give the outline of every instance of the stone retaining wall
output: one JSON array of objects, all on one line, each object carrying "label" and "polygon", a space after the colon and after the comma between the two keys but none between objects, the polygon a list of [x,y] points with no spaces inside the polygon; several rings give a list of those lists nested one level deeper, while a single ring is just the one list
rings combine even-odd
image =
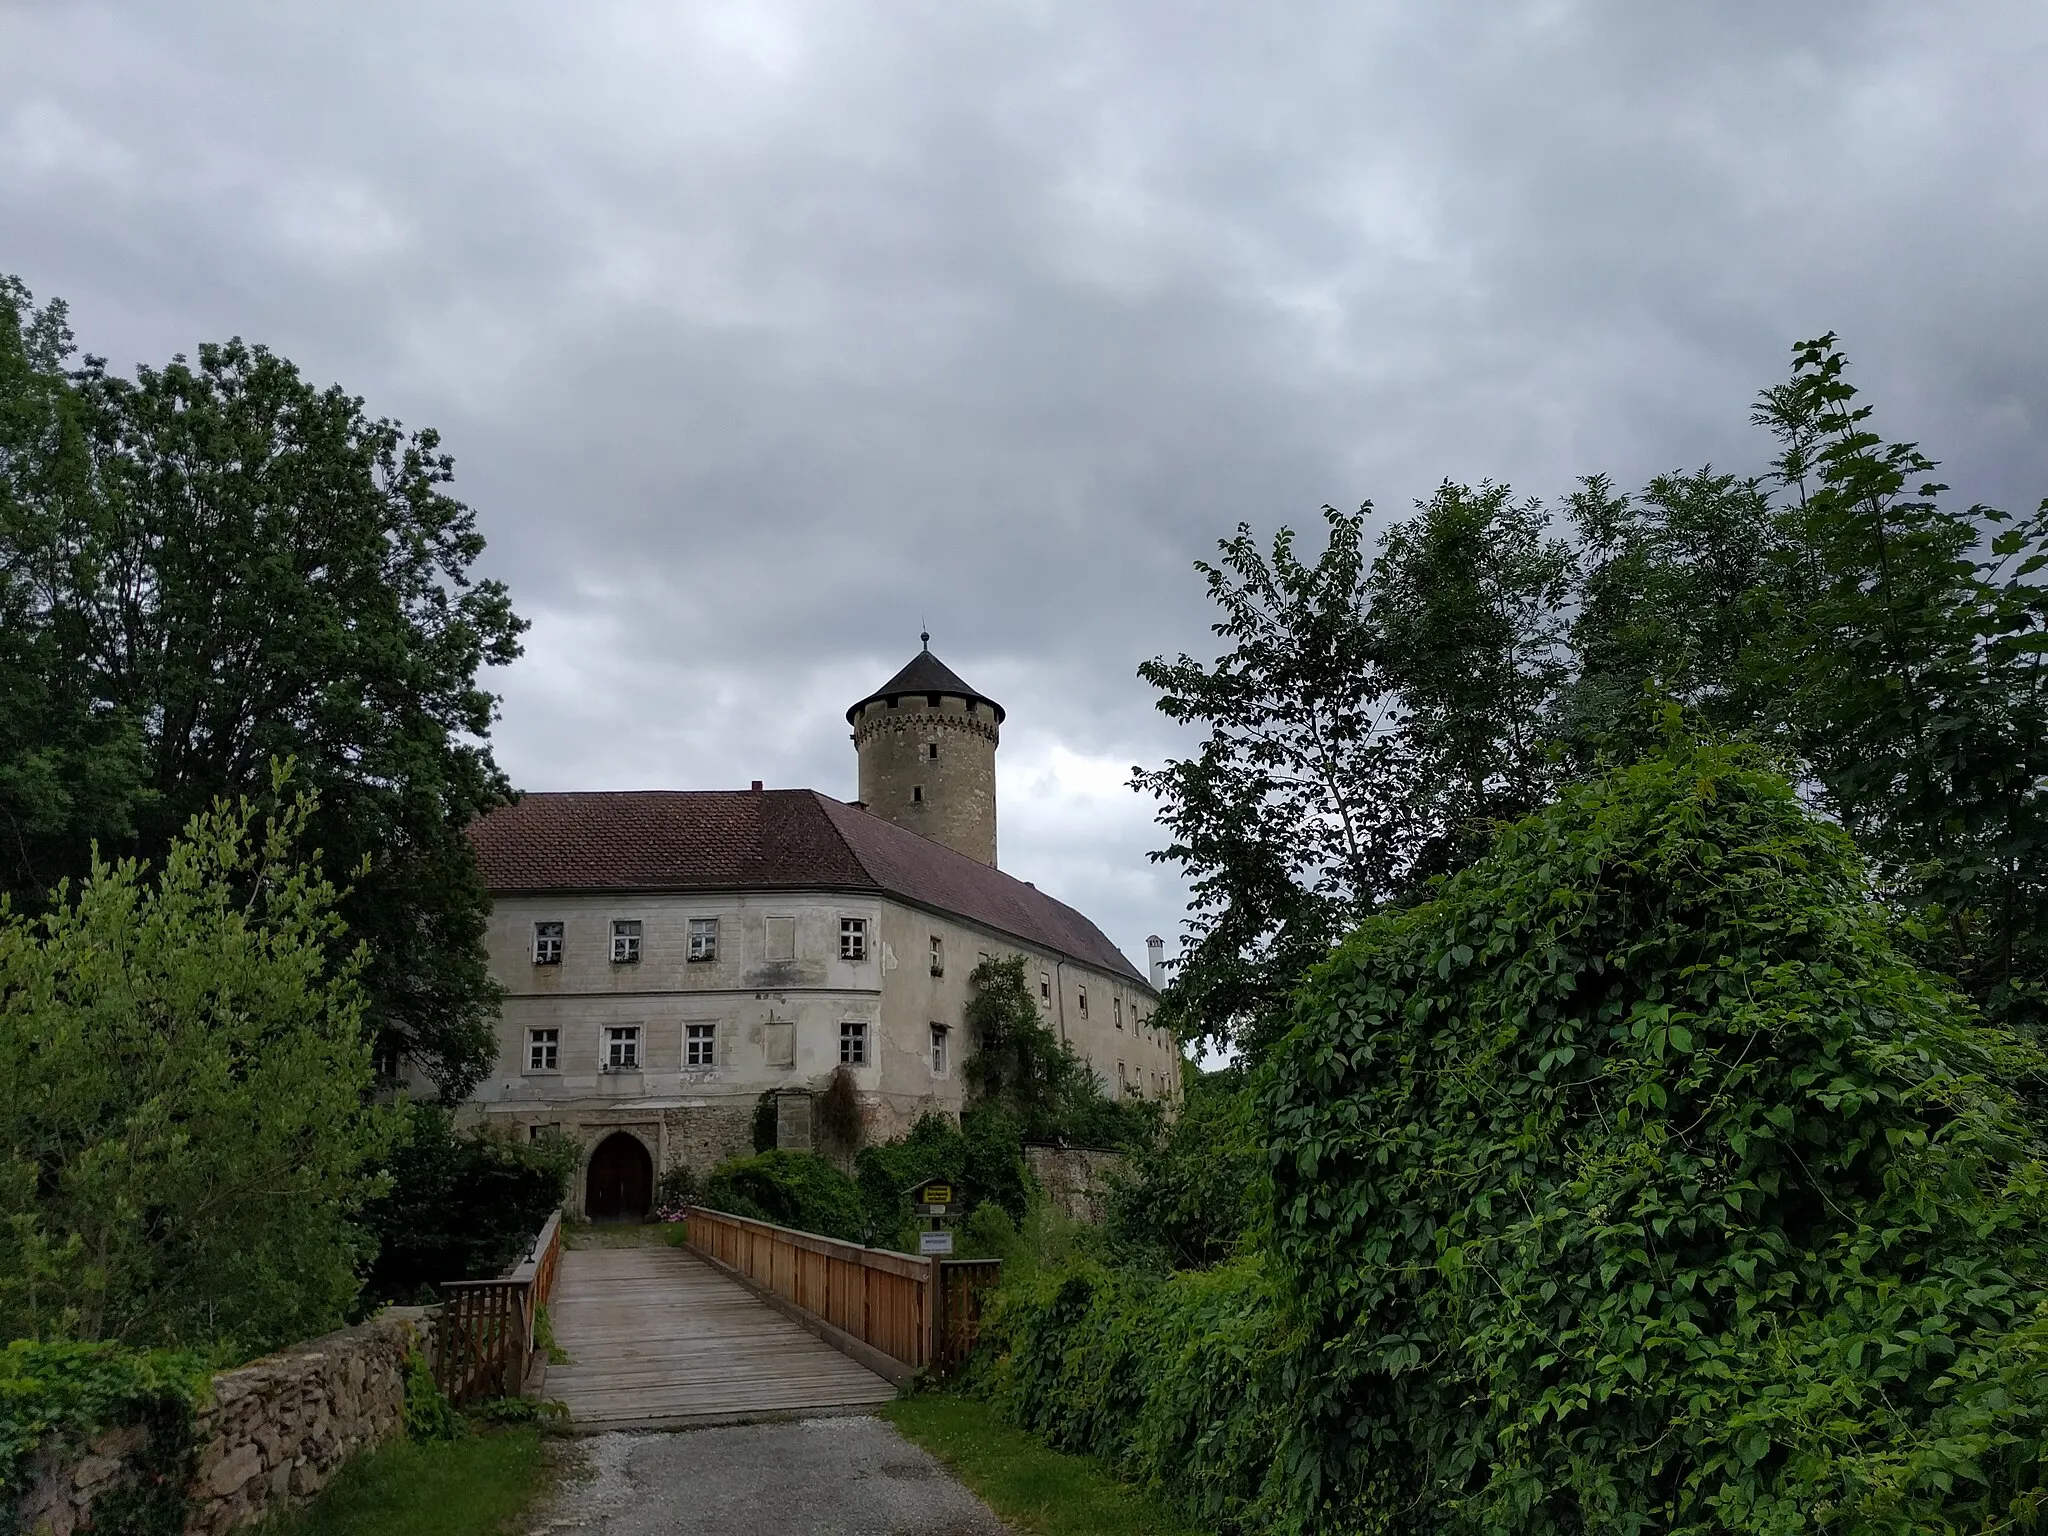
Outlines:
[{"label": "stone retaining wall", "polygon": [[1102,1220],[1104,1199],[1107,1192],[1106,1175],[1125,1166],[1123,1154],[1109,1150],[1032,1145],[1024,1148],[1027,1166],[1046,1193],[1051,1203],[1065,1211],[1072,1219],[1094,1223]]},{"label": "stone retaining wall", "polygon": [[[277,1503],[308,1501],[351,1454],[386,1443],[403,1433],[405,1357],[429,1349],[427,1308],[390,1309],[365,1323],[214,1376],[210,1401],[194,1415],[196,1458],[185,1530],[193,1536],[213,1536],[252,1522]],[[130,1426],[101,1434],[76,1458],[42,1463],[16,1511],[21,1530],[36,1536],[67,1536],[91,1529],[94,1500],[134,1479],[132,1460],[142,1449],[143,1432]]]}]

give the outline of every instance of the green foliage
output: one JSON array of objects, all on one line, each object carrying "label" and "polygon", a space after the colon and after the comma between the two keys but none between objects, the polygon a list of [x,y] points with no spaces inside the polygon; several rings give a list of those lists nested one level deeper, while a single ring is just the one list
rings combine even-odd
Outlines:
[{"label": "green foliage", "polygon": [[313,807],[302,797],[260,816],[247,803],[194,818],[153,877],[133,863],[95,865],[90,878],[37,919],[0,914],[0,1332],[12,1337],[77,1337],[251,1354],[339,1326],[356,1292],[364,1241],[354,1221],[397,1126],[395,1114],[369,1104],[370,1054],[354,958],[337,963],[333,888],[297,855]]},{"label": "green foliage", "polygon": [[1020,1141],[1114,1147],[1149,1136],[1158,1123],[1158,1109],[1138,1099],[1112,1100],[1087,1062],[1047,1024],[1029,989],[1023,957],[1014,955],[981,960],[969,979],[973,993],[964,1014],[972,1050],[963,1067],[975,1100],[998,1109],[1013,1118]]},{"label": "green foliage", "polygon": [[1308,1427],[1291,1503],[1344,1528],[1463,1532],[1958,1531],[2037,1523],[2048,1413],[2048,1190],[2039,1135],[2016,1094],[2038,1090],[2044,1060],[1906,958],[1846,836],[1812,816],[1753,750],[1677,744],[1667,754],[1570,790],[1418,907],[1368,921],[1302,992],[1265,1096],[1271,1128],[1278,1262],[1297,1288],[1315,1370],[1300,1396]]},{"label": "green foliage", "polygon": [[1308,565],[1283,527],[1267,552],[1241,524],[1215,565],[1200,563],[1229,650],[1212,664],[1157,658],[1140,668],[1167,716],[1205,731],[1199,754],[1135,776],[1133,786],[1156,795],[1168,845],[1154,856],[1180,865],[1192,890],[1187,936],[1164,1010],[1182,1035],[1265,1051],[1296,982],[1349,927],[1483,853],[1493,825],[1528,811],[1565,777],[1658,751],[1661,735],[1644,696],[1680,703],[1692,725],[1769,744],[1875,862],[1880,899],[1915,916],[1922,959],[1956,977],[1994,1019],[2048,1030],[2048,545],[2048,501],[2029,516],[1943,505],[1935,464],[1915,446],[1879,437],[1832,335],[1796,346],[1791,379],[1763,392],[1752,420],[1773,434],[1777,453],[1762,474],[1669,473],[1629,496],[1597,474],[1564,500],[1577,548],[1546,537],[1544,510],[1493,485],[1445,485],[1364,558],[1364,518],[1326,510],[1327,547]]},{"label": "green foliage", "polygon": [[864,1239],[865,1223],[860,1190],[852,1179],[826,1159],[812,1153],[778,1149],[721,1163],[706,1181],[702,1201],[706,1208],[857,1243]]},{"label": "green foliage", "polygon": [[1270,1180],[1263,1136],[1246,1068],[1235,1067],[1209,1073],[1190,1072],[1181,1108],[1151,1142],[1130,1149],[1125,1170],[1109,1179],[1104,1226],[1113,1249],[1124,1261],[1158,1269],[1211,1267],[1239,1253],[1258,1230],[1270,1200]]},{"label": "green foliage", "polygon": [[907,1136],[862,1150],[856,1168],[868,1244],[914,1253],[922,1221],[913,1214],[905,1190],[920,1179],[941,1178],[952,1181],[963,1196],[963,1221],[987,1204],[1021,1218],[1025,1209],[1028,1179],[1017,1121],[998,1104],[971,1104],[957,1124],[938,1112],[923,1115]]},{"label": "green foliage", "polygon": [[824,1090],[813,1096],[815,1124],[825,1146],[839,1156],[849,1156],[857,1151],[861,1143],[864,1126],[860,1096],[852,1071],[844,1064],[834,1070]]},{"label": "green foliage", "polygon": [[103,1430],[146,1425],[145,1443],[133,1461],[133,1475],[100,1493],[95,1506],[95,1529],[123,1536],[178,1536],[185,1518],[185,1486],[194,1456],[193,1415],[210,1385],[208,1362],[189,1354],[131,1349],[109,1343],[43,1343],[19,1339],[0,1349],[0,1532],[12,1536],[15,1506],[39,1450],[76,1454]]},{"label": "green foliage", "polygon": [[689,1165],[678,1163],[664,1172],[656,1183],[655,1218],[662,1221],[682,1221],[687,1207],[701,1203],[703,1182]]},{"label": "green foliage", "polygon": [[377,1238],[377,1252],[364,1286],[367,1301],[432,1304],[441,1281],[494,1277],[523,1254],[550,1215],[562,1202],[579,1157],[575,1145],[559,1134],[523,1142],[487,1131],[457,1132],[450,1114],[436,1105],[405,1105],[406,1135],[388,1161],[388,1189],[364,1208],[363,1223]]},{"label": "green foliage", "polygon": [[767,1089],[756,1098],[752,1119],[752,1146],[757,1153],[764,1153],[775,1149],[776,1144],[778,1117],[776,1089]]},{"label": "green foliage", "polygon": [[570,1414],[565,1404],[556,1400],[521,1397],[490,1398],[475,1404],[465,1416],[478,1424],[495,1427],[531,1426],[547,1430],[565,1431],[570,1422]]},{"label": "green foliage", "polygon": [[1156,797],[1170,843],[1152,857],[1181,865],[1191,891],[1189,930],[1165,1010],[1182,1038],[1263,1050],[1289,990],[1351,925],[1477,851],[1490,819],[1529,810],[1551,780],[1543,725],[1566,672],[1557,606],[1570,590],[1570,551],[1544,536],[1541,509],[1490,483],[1476,489],[1447,482],[1367,560],[1362,546],[1369,503],[1354,516],[1326,507],[1327,544],[1312,565],[1297,555],[1295,532],[1282,527],[1266,552],[1245,524],[1220,544],[1220,563],[1196,562],[1221,615],[1213,630],[1233,648],[1207,666],[1186,655],[1140,666],[1167,717],[1207,730],[1198,756],[1134,774],[1133,787]]},{"label": "green foliage", "polygon": [[1047,1269],[1005,1264],[1004,1282],[985,1317],[973,1382],[1011,1421],[1037,1433],[1057,1450],[1090,1454],[1204,1523],[1263,1530],[1290,1513],[1301,1456],[1296,1398],[1301,1375],[1299,1342],[1271,1267],[1254,1256],[1201,1272],[1162,1278],[1078,1259]]},{"label": "green foliage", "polygon": [[484,544],[471,511],[446,493],[454,470],[436,435],[366,415],[360,399],[309,384],[287,360],[235,340],[121,380],[94,358],[67,373],[70,339],[59,305],[36,311],[18,281],[0,280],[0,808],[10,832],[0,843],[0,891],[35,909],[59,880],[88,873],[93,838],[108,852],[159,858],[185,823],[219,798],[262,793],[270,760],[294,757],[321,803],[313,834],[334,869],[352,872],[343,910],[351,937],[365,939],[369,1028],[406,1051],[452,1101],[489,1072],[497,993],[482,948],[487,904],[463,828],[507,791],[487,748],[494,702],[476,674],[517,657],[521,629],[501,584],[470,578]]},{"label": "green foliage", "polygon": [[464,1420],[440,1389],[425,1357],[417,1351],[407,1354],[405,1361],[403,1417],[407,1435],[414,1440],[424,1442],[444,1442],[456,1439],[467,1431]]}]

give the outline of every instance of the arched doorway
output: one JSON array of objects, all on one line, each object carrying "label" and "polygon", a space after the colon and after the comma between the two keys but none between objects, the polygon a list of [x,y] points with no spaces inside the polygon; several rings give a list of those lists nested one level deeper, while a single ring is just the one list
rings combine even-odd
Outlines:
[{"label": "arched doorway", "polygon": [[640,1140],[626,1132],[615,1132],[599,1144],[591,1156],[587,1174],[585,1214],[590,1221],[637,1221],[645,1218],[650,1210],[653,1188],[652,1159]]}]

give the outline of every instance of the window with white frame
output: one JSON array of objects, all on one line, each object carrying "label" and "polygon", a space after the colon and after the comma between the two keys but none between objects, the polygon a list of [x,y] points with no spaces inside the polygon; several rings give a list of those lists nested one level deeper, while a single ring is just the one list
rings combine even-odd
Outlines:
[{"label": "window with white frame", "polygon": [[790,916],[772,916],[764,918],[764,953],[768,962],[794,960],[795,938],[795,918]]},{"label": "window with white frame", "polygon": [[379,1037],[373,1047],[373,1073],[379,1080],[396,1081],[403,1078],[405,1053],[402,1042],[396,1036],[387,1034]]},{"label": "window with white frame", "polygon": [[942,976],[944,972],[944,962],[943,941],[940,935],[932,934],[929,941],[929,968],[931,976]]},{"label": "window with white frame", "polygon": [[1039,979],[1040,1000],[1044,1003],[1051,1003],[1051,979],[1049,973],[1041,972]]},{"label": "window with white frame", "polygon": [[1124,1028],[1121,998],[1113,998],[1112,1003],[1114,1024],[1119,1031]]},{"label": "window with white frame", "polygon": [[866,918],[854,917],[843,917],[840,921],[840,959],[849,962],[864,962],[867,957],[868,924]]},{"label": "window with white frame", "polygon": [[842,1064],[853,1066],[865,1066],[868,1059],[868,1025],[866,1021],[856,1020],[842,1021],[840,1032],[840,1060]]},{"label": "window with white frame", "polygon": [[638,920],[613,920],[611,924],[611,959],[613,964],[635,964],[641,959],[642,922]]},{"label": "window with white frame", "polygon": [[560,921],[538,921],[534,923],[532,957],[534,965],[549,966],[561,964],[564,946],[564,923]]},{"label": "window with white frame", "polygon": [[527,1031],[527,1056],[526,1071],[531,1072],[555,1072],[559,1070],[559,1040],[560,1032],[558,1028],[532,1028]]},{"label": "window with white frame", "polygon": [[947,1025],[935,1022],[930,1025],[931,1070],[934,1076],[943,1077],[948,1072],[950,1031]]},{"label": "window with white frame", "polygon": [[715,961],[718,951],[718,918],[691,918],[688,923],[688,961]]},{"label": "window with white frame", "polygon": [[611,1071],[639,1070],[641,1064],[641,1028],[637,1025],[605,1027],[604,1069]]},{"label": "window with white frame", "polygon": [[701,1023],[686,1023],[684,1066],[709,1068],[716,1066],[716,1024],[711,1022]]},{"label": "window with white frame", "polygon": [[1078,1011],[1083,1018],[1087,1017],[1089,1012],[1087,991],[1085,987],[1079,987],[1077,993]]}]

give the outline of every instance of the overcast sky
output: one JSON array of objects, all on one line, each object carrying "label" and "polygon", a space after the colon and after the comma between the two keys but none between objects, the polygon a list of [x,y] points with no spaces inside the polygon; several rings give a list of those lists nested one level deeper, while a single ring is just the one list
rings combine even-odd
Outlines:
[{"label": "overcast sky", "polygon": [[1133,958],[1180,919],[1179,883],[1148,863],[1152,810],[1123,781],[1178,747],[1133,669],[1154,652],[1214,653],[1194,560],[1236,523],[1312,525],[1323,502],[1401,512],[1442,478],[1499,478],[1547,499],[1602,468],[1628,484],[1670,467],[1761,463],[1746,407],[1801,337],[1838,329],[1889,434],[1920,439],[1964,496],[2029,507],[2048,491],[2048,5],[2014,3],[1196,4],[820,0],[817,4],[245,0],[0,0],[0,268],[70,302],[81,344],[125,368],[239,333],[410,424],[440,427],[519,611],[534,622],[525,660],[503,675],[498,757],[522,788],[810,786],[851,799],[855,766],[841,713],[913,654],[923,620],[941,657],[1010,710],[999,762],[1003,865],[1087,910]]}]

